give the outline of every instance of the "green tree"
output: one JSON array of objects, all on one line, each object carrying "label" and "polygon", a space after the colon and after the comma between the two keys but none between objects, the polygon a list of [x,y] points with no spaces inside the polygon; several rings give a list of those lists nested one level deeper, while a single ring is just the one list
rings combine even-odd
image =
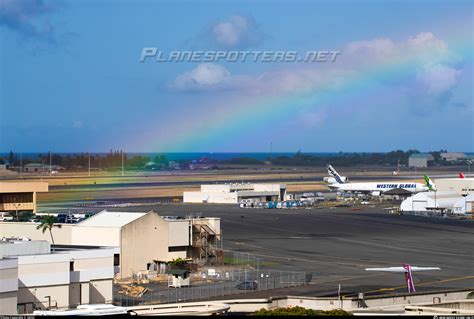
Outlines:
[{"label": "green tree", "polygon": [[185,266],[184,265],[188,264],[187,263],[186,259],[179,257],[180,258],[172,259],[172,261],[168,262],[169,266],[172,268],[176,267],[177,268],[179,269]]},{"label": "green tree", "polygon": [[51,215],[46,215],[41,221],[40,225],[37,226],[36,229],[39,230],[41,229],[43,234],[48,230],[49,231],[52,242],[52,244],[54,244],[54,240],[52,232],[53,227],[56,227],[61,228],[61,225],[59,224],[55,224],[56,220],[56,217]]}]

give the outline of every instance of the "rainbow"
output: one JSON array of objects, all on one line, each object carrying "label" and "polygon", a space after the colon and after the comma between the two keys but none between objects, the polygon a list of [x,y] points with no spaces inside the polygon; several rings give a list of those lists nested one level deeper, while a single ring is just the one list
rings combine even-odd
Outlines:
[{"label": "rainbow", "polygon": [[[352,100],[358,98],[365,98],[370,101],[370,97],[377,93],[377,83],[393,80],[402,81],[413,77],[419,65],[420,59],[436,59],[433,52],[427,51],[408,54],[395,59],[369,65],[341,80],[335,88],[317,88],[309,91],[304,89],[288,92],[255,96],[251,99],[238,97],[230,101],[220,101],[227,105],[222,111],[216,106],[214,111],[205,113],[206,126],[202,127],[201,116],[193,113],[187,114],[173,114],[173,119],[169,119],[166,124],[154,123],[160,128],[148,139],[143,139],[133,135],[127,144],[141,150],[162,152],[185,151],[210,151],[208,150],[196,149],[196,145],[211,145],[216,143],[235,142],[240,135],[249,136],[257,131],[290,118],[295,111],[301,112],[314,110],[324,103],[339,106],[349,105]],[[457,35],[451,38],[450,52],[454,52],[459,60],[472,62],[473,56],[473,47],[472,34],[463,35]],[[388,103],[386,107],[395,106]],[[163,132],[168,132],[165,137]]]}]

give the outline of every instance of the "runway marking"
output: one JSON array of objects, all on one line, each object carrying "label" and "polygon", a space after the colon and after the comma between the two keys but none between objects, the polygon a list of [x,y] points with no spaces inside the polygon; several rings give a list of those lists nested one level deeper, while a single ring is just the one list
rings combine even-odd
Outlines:
[{"label": "runway marking", "polygon": [[[450,229],[426,226],[418,224],[414,224],[414,221],[406,220],[399,220],[402,222],[397,222],[385,220],[366,219],[365,216],[356,216],[352,215],[350,216],[346,215],[342,216],[337,216],[331,213],[330,215],[340,219],[348,220],[352,219],[353,220],[364,222],[375,223],[389,224],[394,225],[406,227],[417,228],[429,229],[431,230],[451,232],[468,234],[472,235],[474,232],[469,231],[465,231],[465,228],[459,229]],[[456,225],[442,225],[452,228],[456,227]],[[328,214],[326,211],[320,214]],[[413,223],[407,223],[411,221]]]},{"label": "runway marking", "polygon": [[[371,242],[358,240],[354,240],[345,238],[341,238],[335,237],[334,239],[339,241],[352,242],[350,243],[360,244],[368,246],[372,246],[376,247],[387,248],[397,250],[415,252],[415,253],[426,252],[426,249],[414,249],[406,247],[398,247],[396,246],[388,245],[381,243]],[[432,251],[431,249],[430,254],[446,255],[455,256],[459,256],[459,254],[457,253],[445,252],[433,250]]]},{"label": "runway marking", "polygon": [[383,274],[370,274],[372,275],[356,276],[339,279],[335,279],[326,281],[311,281],[311,284],[322,284],[334,282],[338,282],[351,280],[365,278],[375,277],[385,275]]},{"label": "runway marking", "polygon": [[[259,254],[258,250],[250,253],[256,255],[273,259],[285,260],[287,261],[294,260],[307,262],[319,264],[335,264],[355,266],[356,265],[361,267],[365,266],[382,265],[388,265],[393,264],[399,262],[397,261],[385,260],[381,261],[374,259],[368,261],[355,258],[327,255],[321,255],[316,259],[310,259],[294,257],[286,257],[264,254]],[[226,241],[236,245],[240,245],[255,248],[262,251],[282,253],[282,254],[286,255],[290,254],[287,251],[283,250],[268,248],[258,245],[254,245],[238,241],[239,240],[228,240]],[[292,252],[292,254],[307,256],[307,254],[299,252]],[[450,267],[465,269],[465,267],[457,267],[451,265]],[[348,264],[343,261],[351,262],[351,264]]]},{"label": "runway marking", "polygon": [[[264,254],[257,252],[253,252],[250,254],[257,256],[265,257],[270,259],[274,259],[288,261],[301,261],[310,263],[314,263],[319,265],[328,264],[332,265],[335,264],[353,267],[356,266],[364,267],[365,266],[372,266],[375,261],[368,263],[358,259],[352,258],[342,257],[326,256],[322,256],[321,259],[311,259],[295,257],[290,256],[286,257]],[[240,245],[259,249],[264,251],[271,252],[276,252],[280,253],[287,254],[289,253],[287,251],[275,249],[267,248],[261,246],[244,243],[236,241],[227,240],[227,242],[230,242],[236,245]],[[303,255],[307,255],[307,254],[296,252],[291,252],[294,254]],[[387,262],[379,262],[379,264],[386,263],[391,263]],[[350,263],[345,262],[343,260],[350,261]],[[333,259],[331,261],[326,259]]]},{"label": "runway marking", "polygon": [[[428,251],[425,247],[418,249],[403,247],[399,247],[387,245],[381,243],[362,241],[353,240],[336,236],[329,236],[324,239],[332,239],[362,244],[370,246],[386,248],[409,251],[417,253],[425,253]],[[291,230],[282,228],[259,225],[258,228],[262,228],[275,231],[285,232],[290,234],[299,235],[303,237],[309,233]],[[377,221],[368,220],[356,218],[348,218],[349,219],[360,221],[368,221],[377,223],[381,223],[394,224],[400,226],[405,226],[425,228],[429,228],[431,227],[416,226],[397,223]],[[436,250],[429,250],[429,253],[432,254],[452,256],[457,256],[460,254],[456,252],[456,253],[444,251]],[[226,223],[236,223],[240,225],[242,223],[231,221],[226,221]],[[338,218],[348,219],[345,217],[334,216]],[[441,230],[440,228],[435,230]],[[435,229],[434,227],[430,229]]]},{"label": "runway marking", "polygon": [[291,239],[311,239],[311,237],[305,237],[292,236],[287,238]]}]

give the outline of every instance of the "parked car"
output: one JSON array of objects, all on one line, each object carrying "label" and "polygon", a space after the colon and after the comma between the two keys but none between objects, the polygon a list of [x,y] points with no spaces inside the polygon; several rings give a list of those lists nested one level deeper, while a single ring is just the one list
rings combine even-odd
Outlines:
[{"label": "parked car", "polygon": [[57,223],[77,223],[79,219],[73,216],[75,215],[71,214],[61,213],[59,214],[58,214],[56,219]]},{"label": "parked car", "polygon": [[67,214],[61,213],[57,215],[56,218],[56,222],[59,223],[64,223],[66,222]]},{"label": "parked car", "polygon": [[0,212],[0,221],[13,221],[13,216],[9,214],[11,213],[5,212]]},{"label": "parked car", "polygon": [[257,290],[258,288],[258,283],[255,281],[244,281],[236,285],[236,288],[239,290]]}]

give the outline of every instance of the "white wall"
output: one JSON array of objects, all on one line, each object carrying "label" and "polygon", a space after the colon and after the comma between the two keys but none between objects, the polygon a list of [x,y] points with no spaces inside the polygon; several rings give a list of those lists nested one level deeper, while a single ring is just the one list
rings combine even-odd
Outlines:
[{"label": "white wall", "polygon": [[[52,232],[55,244],[64,245],[80,245],[103,246],[114,246],[118,247],[120,244],[120,228],[114,227],[100,227],[78,226],[71,224],[60,224],[60,227],[53,227]],[[0,222],[0,235],[7,237],[26,237],[35,240],[45,240],[52,243],[51,237],[48,230],[44,233],[36,228],[39,224],[35,223],[9,222]]]},{"label": "white wall", "polygon": [[183,202],[186,203],[200,203],[207,202],[209,197],[209,194],[204,192],[183,192]]},{"label": "white wall", "polygon": [[456,203],[463,199],[457,193],[451,192],[442,192],[438,191],[436,192],[421,192],[414,195],[406,199],[401,203],[400,208],[401,211],[426,211],[435,208],[446,209],[454,211],[454,207]]},{"label": "white wall", "polygon": [[218,184],[214,185],[204,184],[202,185],[201,186],[201,192],[209,192],[207,193],[216,192],[226,192],[226,193],[230,192],[230,185],[228,184]]},{"label": "white wall", "polygon": [[182,246],[190,246],[190,236],[189,232],[190,220],[167,220],[169,230],[168,231],[168,239],[169,243],[167,244],[171,247]]},{"label": "white wall", "polygon": [[13,291],[15,292],[0,292],[0,314],[5,315],[10,315],[17,314],[17,291]]},{"label": "white wall", "polygon": [[9,314],[17,314],[17,304],[18,282],[18,258],[7,258],[5,259],[0,259],[0,315]]},{"label": "white wall", "polygon": [[418,167],[423,168],[427,167],[427,159],[423,158],[409,158],[409,167]]},{"label": "white wall", "polygon": [[459,195],[474,194],[474,178],[466,178],[462,179],[458,178],[451,178],[441,179],[434,179],[434,183],[436,186],[438,191],[444,191],[455,192]]},{"label": "white wall", "polygon": [[71,232],[71,244],[76,245],[106,246],[116,247],[120,246],[120,227],[104,227],[74,226]]},{"label": "white wall", "polygon": [[208,202],[211,203],[227,203],[231,204],[234,203],[238,203],[238,194],[237,192],[233,192],[231,193],[210,193],[209,196]]},{"label": "white wall", "polygon": [[[35,229],[39,224],[35,223],[13,222],[0,222],[0,235],[7,237],[25,237],[29,238],[33,240],[45,240],[51,242],[51,238],[48,230],[43,234],[41,230]],[[55,244],[67,245],[71,243],[71,230],[74,226],[70,224],[61,224],[61,227],[53,227],[52,232]]]},{"label": "white wall", "polygon": [[183,192],[183,202],[188,203],[205,203],[203,202],[212,203],[237,203],[237,196],[238,198],[237,192],[222,192]]}]

